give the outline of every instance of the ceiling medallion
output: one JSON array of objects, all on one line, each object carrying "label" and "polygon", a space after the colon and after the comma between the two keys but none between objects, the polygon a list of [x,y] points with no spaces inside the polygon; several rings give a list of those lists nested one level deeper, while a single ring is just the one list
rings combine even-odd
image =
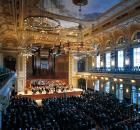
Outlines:
[{"label": "ceiling medallion", "polygon": [[73,3],[78,6],[84,6],[88,4],[88,0],[73,0]]},{"label": "ceiling medallion", "polygon": [[46,17],[29,17],[24,20],[25,28],[27,30],[28,30],[44,33],[50,31],[52,31],[56,29],[59,29],[60,27],[60,22],[57,20],[52,18]]}]

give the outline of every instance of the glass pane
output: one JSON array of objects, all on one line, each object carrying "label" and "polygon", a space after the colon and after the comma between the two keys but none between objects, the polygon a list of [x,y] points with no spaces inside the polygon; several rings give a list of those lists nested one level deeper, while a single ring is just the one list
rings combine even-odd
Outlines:
[{"label": "glass pane", "polygon": [[123,84],[120,84],[119,91],[119,100],[122,101],[123,99]]},{"label": "glass pane", "polygon": [[99,80],[96,80],[95,83],[95,91],[99,91]]},{"label": "glass pane", "polygon": [[124,67],[124,55],[123,50],[119,51],[118,52],[118,67]]},{"label": "glass pane", "polygon": [[98,55],[96,61],[96,67],[99,68],[100,68],[100,55]]},{"label": "glass pane", "polygon": [[133,60],[134,64],[134,67],[139,66],[140,66],[140,48],[134,48],[133,51],[133,58],[134,62]]},{"label": "glass pane", "polygon": [[109,68],[110,68],[111,64],[111,53],[106,53],[106,67]]},{"label": "glass pane", "polygon": [[137,95],[136,88],[135,86],[132,86],[132,92],[131,97],[132,95],[131,99],[132,97],[132,103],[135,104],[136,104],[137,99]]},{"label": "glass pane", "polygon": [[108,93],[110,92],[110,82],[108,82],[110,81],[106,82],[105,87],[105,92]]}]

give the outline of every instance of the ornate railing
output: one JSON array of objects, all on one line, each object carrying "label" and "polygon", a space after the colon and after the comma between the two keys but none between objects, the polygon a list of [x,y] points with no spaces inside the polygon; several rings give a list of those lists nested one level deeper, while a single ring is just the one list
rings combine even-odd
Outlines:
[{"label": "ornate railing", "polygon": [[105,68],[101,67],[103,68],[94,68],[89,70],[89,72],[96,73],[110,73],[123,74],[140,74],[140,67],[131,67],[117,68]]}]

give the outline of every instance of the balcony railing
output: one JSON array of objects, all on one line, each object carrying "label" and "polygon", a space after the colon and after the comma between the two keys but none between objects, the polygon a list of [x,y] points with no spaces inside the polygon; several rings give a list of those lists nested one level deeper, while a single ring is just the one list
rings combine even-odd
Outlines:
[{"label": "balcony railing", "polygon": [[13,74],[15,72],[12,72],[8,69],[4,68],[0,68],[0,90],[3,86]]},{"label": "balcony railing", "polygon": [[140,74],[140,67],[131,67],[117,68],[107,68],[101,67],[103,68],[93,68],[90,70],[89,71],[93,73],[110,73],[123,74]]}]

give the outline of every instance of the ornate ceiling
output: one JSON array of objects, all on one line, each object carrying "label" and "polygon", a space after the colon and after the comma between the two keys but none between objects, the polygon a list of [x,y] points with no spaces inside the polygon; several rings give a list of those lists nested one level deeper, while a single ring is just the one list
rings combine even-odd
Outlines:
[{"label": "ornate ceiling", "polygon": [[[103,43],[104,38],[101,37],[101,33],[106,32],[105,30],[109,29],[119,24],[126,20],[130,18],[138,15],[139,10],[133,10],[138,7],[139,0],[108,0],[108,2],[105,0],[89,0],[87,5],[81,7],[81,14],[79,14],[79,6],[75,5],[71,0],[1,0],[0,3],[0,43],[2,43],[4,47],[20,47],[29,44],[48,44],[50,45],[62,43],[63,44],[69,41],[73,42],[77,41],[78,27],[79,23],[82,25],[83,29],[82,31],[84,36],[83,41],[86,41],[91,44],[95,41],[99,41]],[[51,26],[45,23],[49,21],[47,18],[49,18],[60,24],[59,28],[55,28],[55,29],[44,32],[45,29],[39,30],[35,28],[40,27],[44,28]],[[122,14],[128,13],[129,11],[129,15],[125,18]],[[30,17],[30,24],[26,23]],[[39,20],[43,16],[44,20]],[[36,18],[33,20],[32,18]]]},{"label": "ornate ceiling", "polygon": [[74,18],[78,18],[82,19],[86,21],[91,20],[93,21],[97,19],[100,15],[104,13],[115,5],[121,2],[123,0],[106,0],[108,1],[104,0],[88,0],[86,5],[82,7],[82,11],[80,15],[79,14],[79,7],[75,5],[73,1],[71,0],[44,0],[43,6],[45,10],[55,14],[59,14],[63,16],[66,16]]}]

